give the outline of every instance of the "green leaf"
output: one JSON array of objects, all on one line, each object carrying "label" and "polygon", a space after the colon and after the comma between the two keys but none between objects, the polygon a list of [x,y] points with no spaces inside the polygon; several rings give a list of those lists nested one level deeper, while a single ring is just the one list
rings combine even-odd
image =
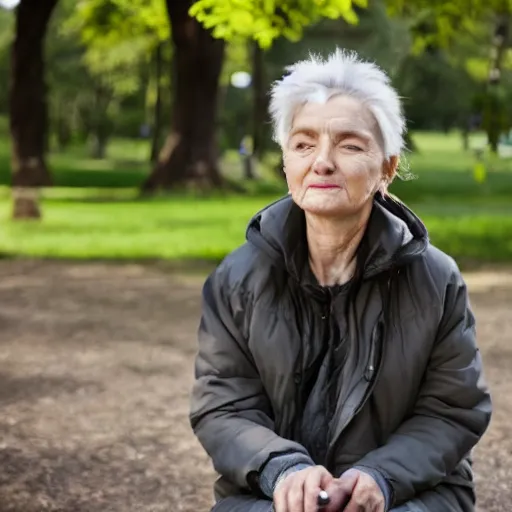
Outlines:
[{"label": "green leaf", "polygon": [[229,25],[234,27],[235,26],[242,28],[252,25],[254,22],[254,18],[252,13],[242,9],[238,9],[232,12],[231,19]]},{"label": "green leaf", "polygon": [[357,25],[359,21],[359,19],[356,13],[353,9],[348,10],[348,11],[343,13],[343,18],[349,23],[353,25]]},{"label": "green leaf", "polygon": [[282,34],[283,36],[293,42],[299,41],[302,35],[302,31],[300,30],[294,30],[291,28],[287,27],[283,29]]},{"label": "green leaf", "polygon": [[352,7],[352,0],[332,0],[331,4],[332,4],[333,8],[337,8],[341,14],[342,11],[343,12],[350,10]]},{"label": "green leaf", "polygon": [[[196,0],[189,12],[206,27],[224,27],[221,31],[215,30],[216,35],[222,33],[224,38],[229,39],[239,36],[247,37],[256,40],[260,46],[268,48],[277,37],[283,36],[296,42],[302,36],[304,27],[316,23],[321,17],[334,19],[344,18],[350,23],[357,23],[358,19],[352,7],[352,0],[278,0],[214,0]],[[357,0],[353,2],[362,7],[366,6],[368,0]]]},{"label": "green leaf", "polygon": [[264,13],[268,16],[272,15],[275,11],[275,1],[273,0],[263,0],[263,9]]}]

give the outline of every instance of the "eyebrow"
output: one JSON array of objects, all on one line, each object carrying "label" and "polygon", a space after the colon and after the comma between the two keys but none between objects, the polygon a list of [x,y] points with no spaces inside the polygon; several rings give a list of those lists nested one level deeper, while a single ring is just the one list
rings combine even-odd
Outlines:
[{"label": "eyebrow", "polygon": [[[355,128],[351,128],[347,127],[339,130],[332,130],[336,137],[339,138],[355,137],[368,141],[372,139],[372,134],[365,130],[360,130]],[[303,134],[309,136],[314,136],[318,134],[318,131],[313,128],[304,126],[298,126],[294,128],[290,134],[290,138],[298,134]]]},{"label": "eyebrow", "polygon": [[338,138],[344,138],[353,137],[361,139],[367,142],[369,142],[373,137],[371,133],[364,130],[350,129],[341,130],[336,132],[335,133]]},{"label": "eyebrow", "polygon": [[309,136],[314,136],[317,134],[317,130],[311,129],[313,128],[301,127],[300,126],[295,128],[290,132],[290,137],[292,137],[296,135],[301,134]]}]

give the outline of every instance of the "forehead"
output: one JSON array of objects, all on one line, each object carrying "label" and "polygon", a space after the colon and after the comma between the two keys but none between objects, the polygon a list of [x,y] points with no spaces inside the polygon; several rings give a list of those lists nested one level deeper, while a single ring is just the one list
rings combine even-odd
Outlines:
[{"label": "forehead", "polygon": [[367,132],[376,138],[380,138],[380,131],[378,123],[375,117],[368,107],[358,99],[344,95],[337,95],[329,99],[324,103],[308,102],[299,108],[295,114],[292,123],[292,131],[296,129],[305,129],[319,132],[328,130],[336,132],[345,131],[362,131]]}]

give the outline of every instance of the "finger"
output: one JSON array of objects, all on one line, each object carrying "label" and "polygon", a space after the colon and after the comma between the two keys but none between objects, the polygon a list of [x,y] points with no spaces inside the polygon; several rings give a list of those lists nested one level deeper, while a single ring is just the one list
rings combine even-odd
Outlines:
[{"label": "finger", "polygon": [[326,471],[312,471],[305,480],[304,485],[304,497],[303,501],[304,505],[304,512],[316,512],[318,509],[318,496],[324,485],[326,485],[334,478]]},{"label": "finger", "polygon": [[351,494],[352,493],[357,484],[360,476],[360,472],[356,470],[352,469],[342,474],[340,478],[339,477],[339,482],[343,484],[344,488],[350,489]]},{"label": "finger", "polygon": [[325,512],[336,512],[345,511],[345,507],[346,507],[350,500],[350,494],[346,492],[338,493],[333,497],[331,499],[329,505],[325,508]]},{"label": "finger", "polygon": [[344,512],[370,512],[370,510],[366,511],[365,510],[363,505],[364,501],[359,492],[356,486],[351,495],[349,500],[344,509]]},{"label": "finger", "polygon": [[287,501],[286,499],[287,507],[286,512],[304,512],[304,478],[295,478],[292,483],[287,493]]},{"label": "finger", "polygon": [[343,509],[350,499],[351,494],[349,487],[343,485],[338,481],[333,481],[330,485],[325,488],[325,490],[328,494],[330,498],[329,505],[325,508],[325,512],[338,512]]},{"label": "finger", "polygon": [[356,485],[351,496],[350,500],[345,509],[344,512],[378,512],[381,510],[378,506],[378,498],[373,494],[369,488],[362,486]]},{"label": "finger", "polygon": [[288,512],[287,507],[287,494],[289,485],[287,481],[282,481],[278,486],[275,491],[273,496],[274,510],[276,512]]},{"label": "finger", "polygon": [[370,508],[371,512],[385,512],[385,500],[379,498],[379,497],[372,495],[372,499],[371,503],[372,507]]},{"label": "finger", "polygon": [[325,489],[329,494],[331,498],[331,503],[327,511],[329,512],[334,511],[338,511],[347,507],[351,500],[352,494],[356,488],[360,473],[355,470],[349,470],[342,475],[339,479],[336,479]]},{"label": "finger", "polygon": [[354,499],[351,499],[344,509],[341,509],[345,512],[371,512],[370,509],[366,510],[365,511],[365,507],[362,506],[354,501]]}]

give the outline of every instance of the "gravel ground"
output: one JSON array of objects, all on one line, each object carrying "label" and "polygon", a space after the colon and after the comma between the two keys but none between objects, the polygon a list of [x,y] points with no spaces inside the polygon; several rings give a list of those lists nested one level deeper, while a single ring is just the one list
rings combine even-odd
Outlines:
[{"label": "gravel ground", "polygon": [[[202,277],[173,274],[158,266],[66,263],[31,261],[1,261],[0,266],[0,470],[0,512],[64,511],[69,512],[177,512],[207,512],[211,503],[212,467],[189,429],[187,418]],[[477,317],[480,343],[494,397],[495,413],[491,428],[476,451],[476,466],[480,512],[508,512],[512,498],[512,367],[512,271],[502,270],[467,274]]]}]

